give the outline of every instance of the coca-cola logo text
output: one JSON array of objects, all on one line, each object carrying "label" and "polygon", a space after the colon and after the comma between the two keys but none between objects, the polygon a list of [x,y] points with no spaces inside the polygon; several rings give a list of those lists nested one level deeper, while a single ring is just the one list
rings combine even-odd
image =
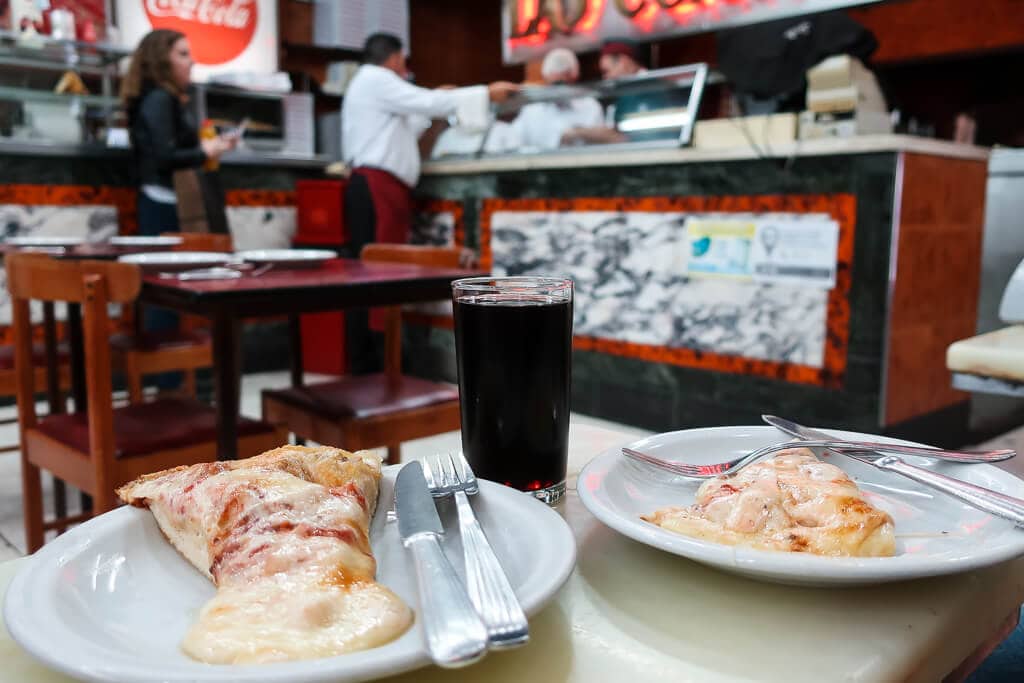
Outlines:
[{"label": "coca-cola logo text", "polygon": [[199,64],[212,65],[225,63],[239,56],[251,42],[256,28],[258,17],[257,0],[145,0],[145,11],[153,28],[162,28],[180,31],[188,36],[194,60]]}]

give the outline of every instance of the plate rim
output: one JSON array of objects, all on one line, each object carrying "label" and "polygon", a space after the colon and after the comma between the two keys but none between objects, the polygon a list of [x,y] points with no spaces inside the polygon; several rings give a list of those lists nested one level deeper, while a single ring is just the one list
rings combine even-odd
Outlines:
[{"label": "plate rim", "polygon": [[280,249],[254,249],[235,252],[235,256],[246,262],[265,262],[280,261],[309,262],[330,260],[339,257],[336,252],[326,249],[292,249],[282,248]]},{"label": "plate rim", "polygon": [[[1001,563],[1024,555],[1024,529],[1019,530],[1019,539],[1015,545],[1005,545],[986,553],[974,552],[942,559],[905,556],[861,558],[824,556],[733,546],[690,537],[665,530],[650,524],[644,525],[615,511],[586,486],[580,485],[578,491],[583,506],[603,524],[620,534],[661,551],[680,556],[709,567],[771,582],[791,582],[806,585],[869,585],[960,573]],[[607,468],[601,479],[611,473],[615,461],[631,465],[619,454],[622,447],[654,438],[699,432],[728,433],[740,430],[768,431],[776,428],[762,425],[734,425],[677,430],[652,435],[604,450],[588,462],[580,472],[579,481],[583,482],[600,468]],[[924,445],[917,442],[848,430],[830,429],[836,435],[911,445]],[[998,473],[997,478],[1007,477],[1023,483],[1021,479],[988,463],[976,465]]]},{"label": "plate rim", "polygon": [[[53,560],[59,562],[63,552],[80,544],[91,545],[91,540],[83,529],[99,525],[130,524],[132,515],[149,512],[126,506],[122,506],[88,521],[59,536],[27,559],[9,583],[3,605],[4,623],[12,640],[30,657],[48,668],[80,680],[107,683],[124,681],[126,675],[137,681],[179,683],[186,681],[270,683],[302,681],[330,683],[364,681],[406,672],[428,665],[431,661],[421,638],[416,650],[394,652],[387,660],[363,659],[377,647],[332,657],[253,665],[234,665],[216,666],[195,662],[195,670],[177,672],[169,676],[142,663],[132,670],[80,660],[76,666],[46,647],[57,634],[40,629],[40,619],[22,620],[23,613],[32,613],[25,601],[38,565]],[[576,539],[567,521],[554,510],[530,495],[488,480],[479,480],[481,493],[485,495],[487,491],[534,511],[535,516],[545,518],[551,545],[565,550],[561,557],[544,556],[559,561],[544,574],[548,579],[529,603],[524,600],[523,607],[528,616],[534,616],[554,601],[575,569],[577,558]],[[343,661],[352,656],[361,656],[355,672],[347,672]],[[390,465],[383,468],[384,476],[394,478],[403,465]],[[379,500],[375,515],[387,514],[383,501]],[[204,669],[208,669],[210,676],[196,677]],[[414,620],[411,629],[417,629],[418,620]],[[413,604],[414,614],[419,605]],[[75,632],[64,625],[65,631]]]}]

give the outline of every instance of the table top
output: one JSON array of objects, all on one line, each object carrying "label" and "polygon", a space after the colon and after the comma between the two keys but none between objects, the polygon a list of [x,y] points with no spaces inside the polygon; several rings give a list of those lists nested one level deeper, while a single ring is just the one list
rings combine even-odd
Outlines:
[{"label": "table top", "polygon": [[161,277],[155,273],[144,275],[141,297],[146,301],[192,312],[209,312],[213,310],[229,310],[240,315],[269,315],[320,310],[337,310],[351,306],[371,306],[428,301],[451,297],[451,281],[461,278],[482,275],[481,271],[452,268],[444,268],[395,263],[369,262],[339,258],[324,262],[319,268],[274,268],[258,276],[244,275],[240,278],[223,280],[181,280]]},{"label": "table top", "polygon": [[[816,589],[781,586],[735,577],[634,542],[604,527],[585,510],[575,492],[575,478],[584,463],[601,451],[632,441],[632,435],[594,425],[573,423],[570,430],[570,491],[557,509],[570,524],[578,544],[578,566],[554,602],[531,620],[531,643],[517,650],[492,654],[475,666],[455,672],[429,668],[386,679],[391,683],[474,681],[497,683],[529,681],[582,682],[637,680],[654,682],[797,681],[847,680],[866,681],[941,681],[994,633],[1024,599],[1024,558],[968,574],[872,587]],[[0,629],[0,667],[14,681],[45,683],[70,680],[38,665]],[[0,565],[1,593],[24,559]]]},{"label": "table top", "polygon": [[1015,382],[1024,382],[1024,325],[1014,325],[955,342],[947,349],[947,366],[951,371],[1009,380]]}]

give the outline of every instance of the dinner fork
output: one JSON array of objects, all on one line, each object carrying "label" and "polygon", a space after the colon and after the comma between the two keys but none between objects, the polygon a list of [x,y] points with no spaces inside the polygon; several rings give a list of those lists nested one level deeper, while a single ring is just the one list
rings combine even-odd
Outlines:
[{"label": "dinner fork", "polygon": [[732,476],[741,468],[765,457],[781,451],[796,448],[822,448],[855,454],[860,458],[874,460],[895,454],[937,458],[942,460],[967,464],[997,462],[1014,457],[1015,451],[1008,449],[985,451],[959,451],[870,442],[829,440],[831,441],[796,441],[770,445],[729,461],[709,464],[696,464],[667,460],[627,447],[622,448],[622,454],[636,461],[645,463],[680,476],[696,479],[707,479],[723,475]]},{"label": "dinner fork", "polygon": [[434,498],[454,496],[458,513],[460,533],[464,554],[467,588],[470,599],[487,628],[489,644],[494,649],[508,648],[524,644],[529,638],[527,620],[506,575],[486,538],[469,502],[468,495],[475,495],[479,491],[476,476],[461,453],[454,456],[450,454],[429,456],[422,461],[424,476]]}]

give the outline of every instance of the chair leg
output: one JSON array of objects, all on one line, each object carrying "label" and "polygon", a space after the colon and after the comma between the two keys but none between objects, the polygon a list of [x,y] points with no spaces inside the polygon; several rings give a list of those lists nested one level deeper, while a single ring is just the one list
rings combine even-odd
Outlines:
[{"label": "chair leg", "polygon": [[182,389],[182,393],[186,396],[193,398],[197,397],[196,370],[187,370],[183,372]]},{"label": "chair leg", "polygon": [[23,512],[26,537],[26,547],[29,554],[36,552],[44,544],[43,515],[43,503],[41,473],[38,467],[30,463],[23,450],[21,460],[22,492]]},{"label": "chair leg", "polygon": [[125,359],[124,364],[124,369],[130,404],[141,404],[143,401],[143,378],[134,359],[128,354]]},{"label": "chair leg", "polygon": [[401,443],[396,443],[386,446],[387,454],[385,460],[385,464],[399,464],[401,461]]}]

